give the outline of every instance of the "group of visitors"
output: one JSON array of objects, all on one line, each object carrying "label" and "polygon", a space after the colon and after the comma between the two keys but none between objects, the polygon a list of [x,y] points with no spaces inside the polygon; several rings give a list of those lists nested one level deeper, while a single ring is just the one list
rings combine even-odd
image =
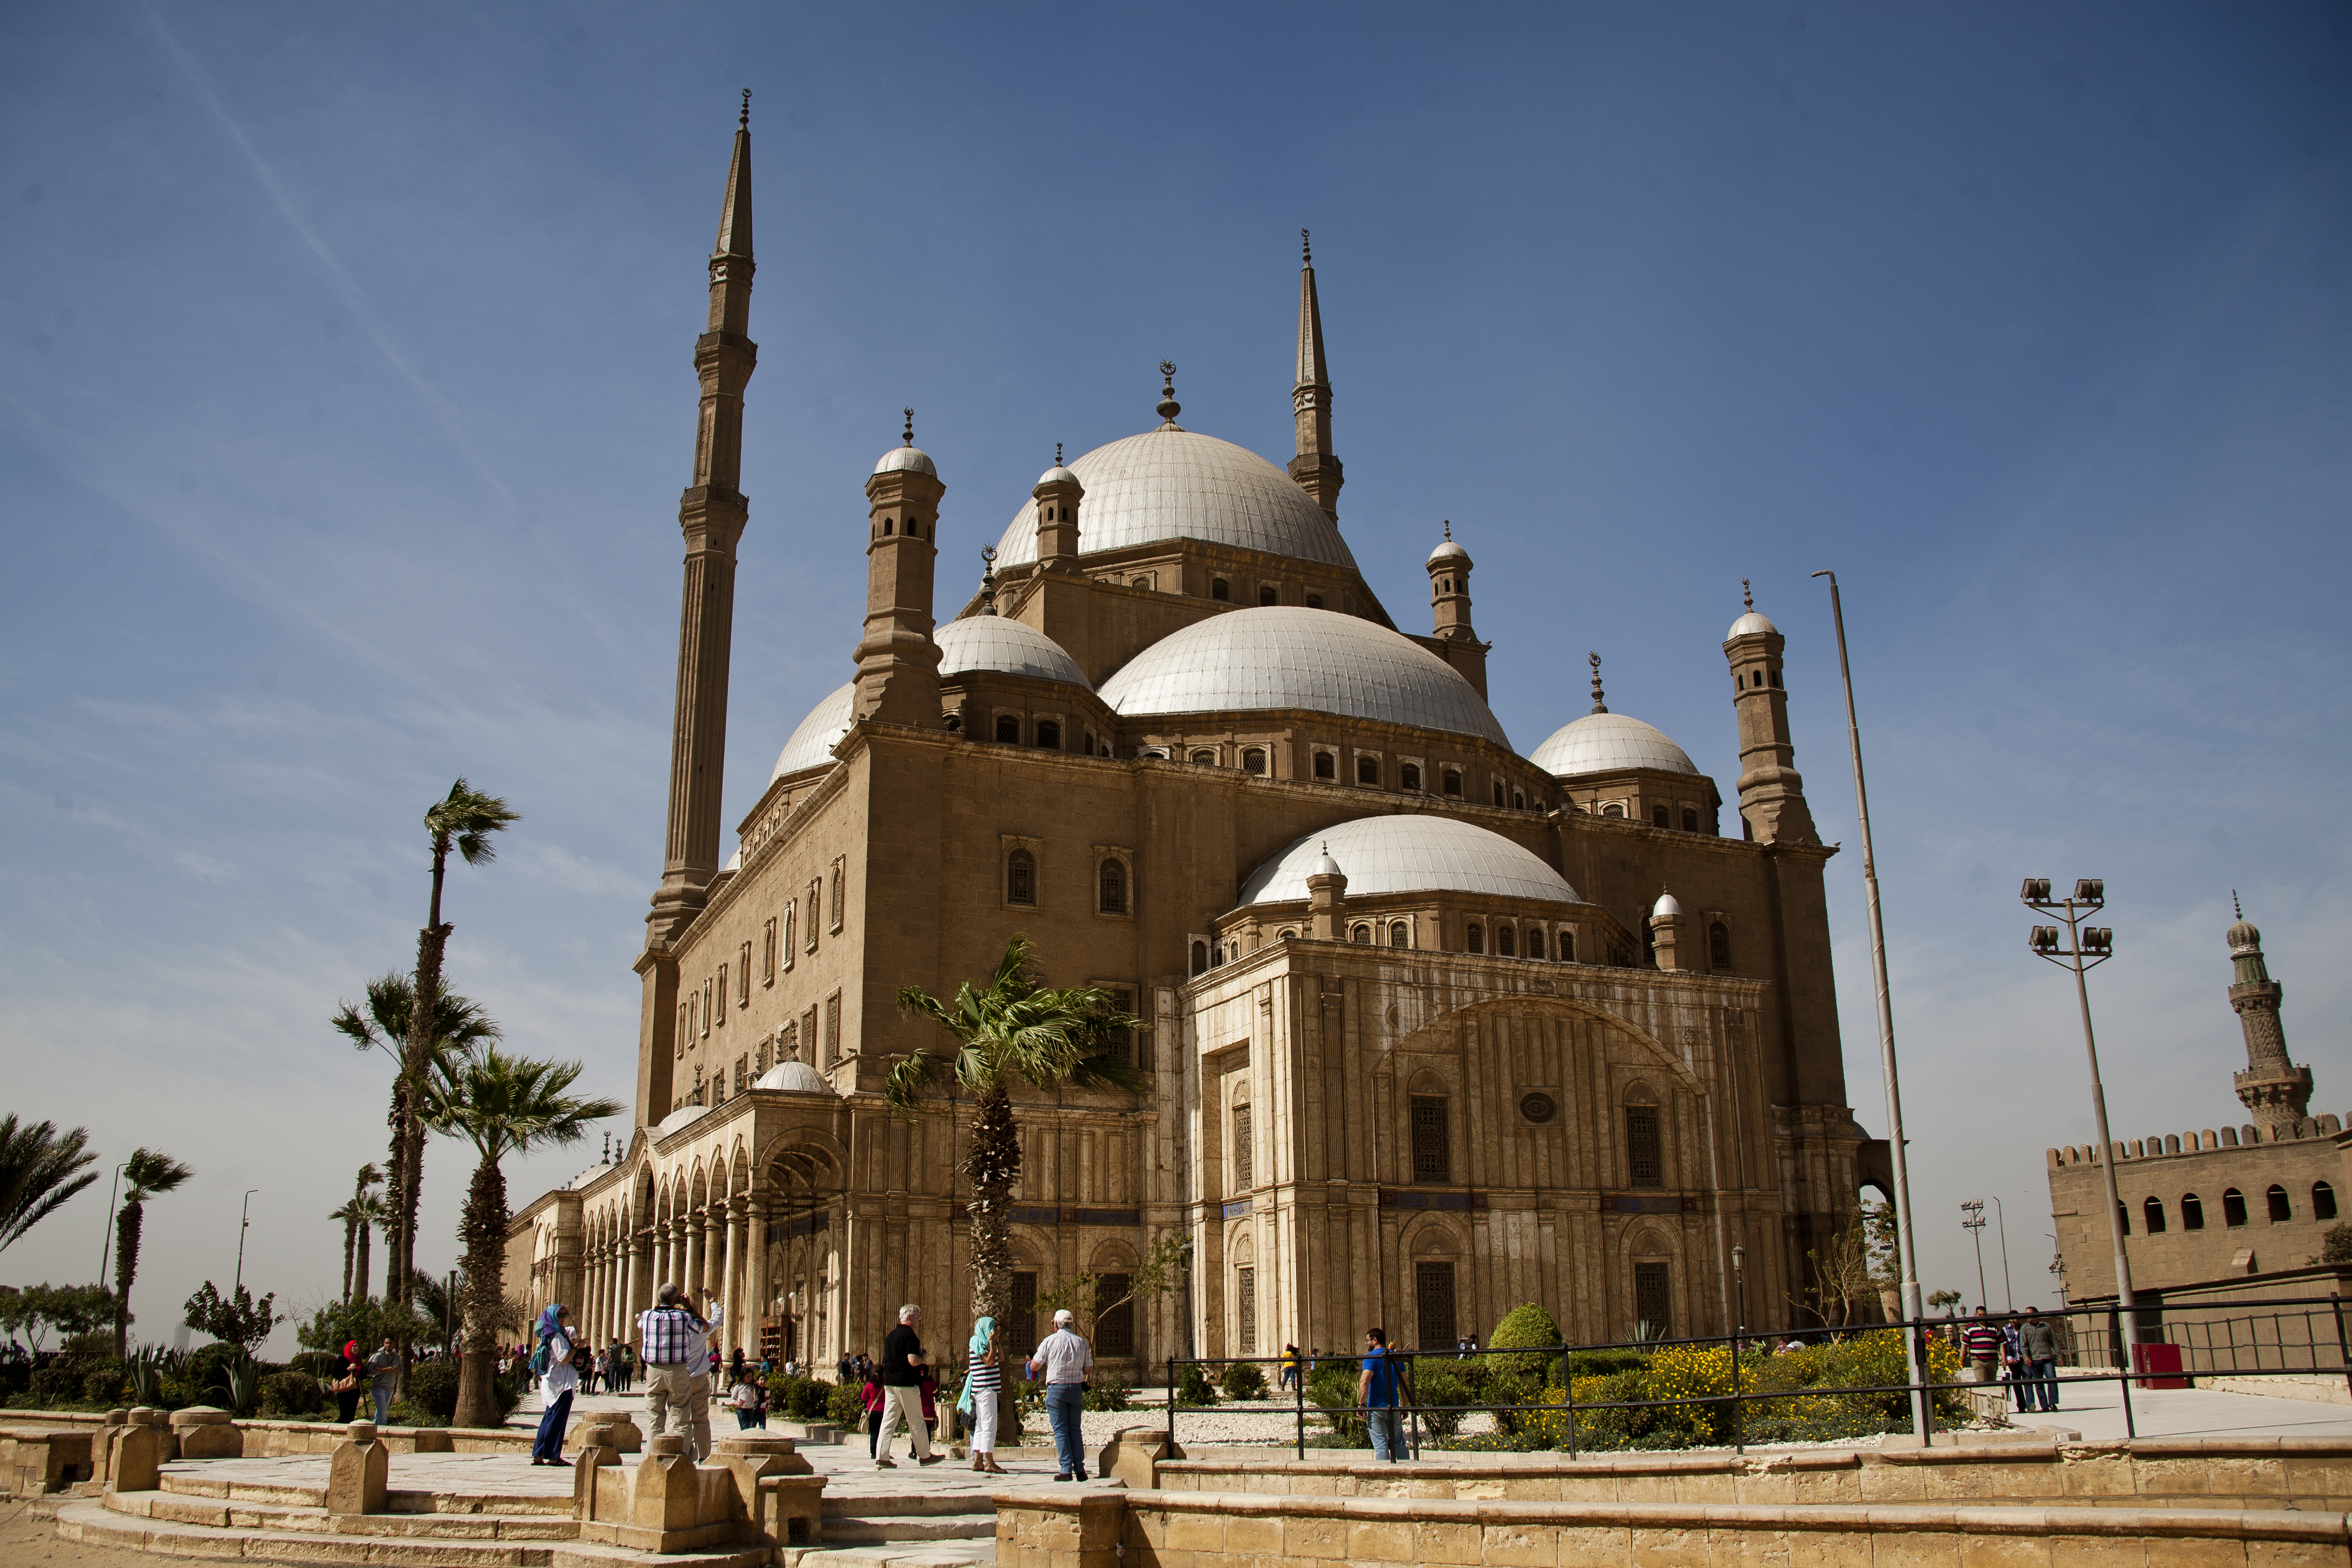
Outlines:
[{"label": "group of visitors", "polygon": [[2060,1352],[2056,1322],[2040,1314],[2038,1308],[2029,1308],[2022,1318],[1993,1323],[1986,1307],[1979,1305],[1973,1319],[1959,1333],[1960,1349],[1982,1382],[2004,1381],[2021,1411],[2055,1411],[2058,1407],[2057,1362]]},{"label": "group of visitors", "polygon": [[337,1401],[338,1419],[346,1424],[355,1419],[359,1401],[364,1392],[372,1400],[373,1419],[378,1426],[389,1425],[389,1413],[400,1377],[401,1357],[394,1338],[386,1335],[374,1353],[363,1355],[356,1339],[346,1342],[328,1385]]}]

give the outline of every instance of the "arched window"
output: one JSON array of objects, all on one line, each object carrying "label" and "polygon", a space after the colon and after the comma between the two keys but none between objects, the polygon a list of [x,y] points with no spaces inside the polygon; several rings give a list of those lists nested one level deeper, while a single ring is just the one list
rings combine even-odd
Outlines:
[{"label": "arched window", "polygon": [[2334,1220],[2336,1216],[2336,1198],[2331,1185],[2324,1180],[2314,1184],[2311,1194],[2312,1215],[2315,1220]]},{"label": "arched window", "polygon": [[1211,585],[1211,597],[1216,601],[1229,601],[1231,596],[1228,581],[1223,578],[1214,578]]},{"label": "arched window", "polygon": [[1250,1106],[1245,1102],[1234,1106],[1232,1112],[1233,1144],[1232,1158],[1234,1190],[1237,1194],[1247,1194],[1255,1187],[1254,1170],[1254,1144],[1252,1135],[1252,1114]]},{"label": "arched window", "polygon": [[1007,857],[1006,901],[1013,905],[1031,906],[1035,905],[1035,864],[1034,856],[1026,849],[1015,849]]},{"label": "arched window", "polygon": [[1404,949],[1410,947],[1410,933],[1408,925],[1402,921],[1391,922],[1389,931],[1389,942],[1392,949]]},{"label": "arched window", "polygon": [[1624,818],[1625,811],[1622,803],[1611,802],[1602,807],[1601,815],[1605,817],[1613,818]]},{"label": "arched window", "polygon": [[1659,828],[1666,828],[1670,826],[1669,808],[1662,804],[1654,806],[1652,814],[1653,826]]},{"label": "arched window", "polygon": [[1729,934],[1725,923],[1719,921],[1710,923],[1707,936],[1709,963],[1712,969],[1718,973],[1727,973],[1731,966],[1731,951]]},{"label": "arched window", "polygon": [[2268,1216],[2271,1223],[2281,1223],[2290,1221],[2294,1217],[2288,1194],[2283,1185],[2273,1184],[2268,1189],[2267,1197]]},{"label": "arched window", "polygon": [[1367,756],[1359,756],[1356,768],[1358,783],[1361,785],[1377,787],[1381,781],[1381,763],[1378,758]]},{"label": "arched window", "polygon": [[1359,923],[1352,927],[1349,935],[1350,940],[1353,943],[1370,945],[1372,941],[1372,932],[1369,924]]},{"label": "arched window", "polygon": [[1484,953],[1484,931],[1480,925],[1474,922],[1467,926],[1465,931],[1465,950],[1472,954]]},{"label": "arched window", "polygon": [[1576,940],[1573,930],[1564,929],[1559,933],[1557,956],[1559,962],[1567,963],[1575,962]]},{"label": "arched window", "polygon": [[1307,607],[1319,610],[1325,607],[1322,595],[1316,594],[1308,594],[1306,597],[1306,604]]},{"label": "arched window", "polygon": [[1539,960],[1545,957],[1545,940],[1543,931],[1539,928],[1530,928],[1527,935],[1528,958]]},{"label": "arched window", "polygon": [[961,728],[961,720],[960,715],[950,715],[945,721],[945,726],[948,731],[951,733],[960,732]]},{"label": "arched window", "polygon": [[1314,755],[1313,772],[1315,779],[1326,781],[1336,781],[1336,756],[1333,752],[1318,751]]},{"label": "arched window", "polygon": [[893,532],[893,520],[886,516],[883,521],[883,532],[886,537],[891,536]]},{"label": "arched window", "polygon": [[1629,1184],[1635,1186],[1657,1186],[1663,1184],[1663,1154],[1658,1108],[1654,1105],[1627,1105],[1624,1110],[1627,1146],[1627,1169]]},{"label": "arched window", "polygon": [[1269,584],[1261,584],[1258,591],[1258,602],[1261,607],[1269,607],[1276,605],[1278,602],[1278,593],[1276,586]]},{"label": "arched window", "polygon": [[1118,915],[1127,913],[1126,868],[1123,862],[1116,858],[1106,858],[1101,865],[1099,878],[1099,909],[1101,913]]},{"label": "arched window", "polygon": [[1496,927],[1496,952],[1498,956],[1516,956],[1516,932],[1511,926],[1506,924]]},{"label": "arched window", "polygon": [[998,743],[1017,744],[1020,739],[1021,722],[1017,716],[1005,715],[996,718],[994,728],[995,739]]},{"label": "arched window", "polygon": [[1526,798],[1523,791],[1516,790],[1512,792],[1513,805],[1514,809],[1525,810],[1526,806]]},{"label": "arched window", "polygon": [[2117,1216],[2120,1232],[2126,1237],[2132,1234],[2132,1229],[2129,1206],[2119,1201],[2116,1205]]},{"label": "arched window", "polygon": [[1460,771],[1449,768],[1443,772],[1443,792],[1447,797],[1459,798],[1463,796],[1463,782]]},{"label": "arched window", "polygon": [[1211,749],[1196,749],[1191,752],[1189,761],[1197,765],[1214,765],[1217,760],[1216,752]]},{"label": "arched window", "polygon": [[1451,1179],[1450,1138],[1447,1096],[1440,1095],[1413,1095],[1410,1097],[1410,1128],[1413,1180],[1417,1183],[1448,1184]]},{"label": "arched window", "polygon": [[1407,763],[1401,765],[1399,776],[1400,786],[1402,790],[1418,792],[1422,786],[1421,768],[1416,764]]},{"label": "arched window", "polygon": [[2183,1194],[2179,1202],[2183,1230],[2188,1231],[2200,1231],[2205,1227],[2200,1198],[2193,1193]]},{"label": "arched window", "polygon": [[1196,976],[1206,973],[1209,966],[1209,951],[1205,942],[1195,941],[1191,943],[1191,973]]},{"label": "arched window", "polygon": [[2167,1223],[2164,1206],[2159,1199],[2151,1195],[2146,1199],[2143,1205],[2146,1234],[2153,1236],[2166,1233]]},{"label": "arched window", "polygon": [[2222,1200],[2225,1226],[2232,1228],[2244,1226],[2248,1223],[2244,1199],[2237,1188],[2226,1189]]},{"label": "arched window", "polygon": [[1493,805],[1499,808],[1505,806],[1506,803],[1505,786],[1499,779],[1492,782]]},{"label": "arched window", "polygon": [[1245,773],[1262,776],[1267,772],[1266,754],[1264,749],[1252,747],[1244,750],[1242,756],[1242,768]]},{"label": "arched window", "polygon": [[1036,724],[1036,746],[1043,749],[1060,749],[1061,740],[1061,728],[1057,721],[1043,720]]}]

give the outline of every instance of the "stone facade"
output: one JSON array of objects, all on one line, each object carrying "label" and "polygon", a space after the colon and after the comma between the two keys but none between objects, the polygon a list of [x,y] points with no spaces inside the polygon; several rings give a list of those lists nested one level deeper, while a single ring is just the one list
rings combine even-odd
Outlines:
[{"label": "stone facade", "polygon": [[[1171,1232],[1194,1242],[1188,1289],[1094,1325],[1098,1355],[1135,1372],[1168,1355],[1352,1343],[1374,1321],[1410,1343],[1485,1333],[1518,1301],[1540,1301],[1580,1340],[1727,1328],[1729,1248],[1747,1248],[1752,1313],[1787,1315],[1809,1250],[1854,1210],[1861,1173],[1884,1161],[1846,1105],[1819,842],[1791,760],[1779,631],[1750,608],[1723,644],[1743,761],[1740,838],[1717,835],[1718,791],[1660,735],[1660,759],[1544,767],[1510,746],[1482,697],[1487,645],[1471,629],[1468,552],[1448,539],[1431,558],[1433,632],[1399,635],[1341,542],[1319,308],[1310,268],[1302,279],[1298,460],[1283,468],[1180,426],[1170,373],[1156,428],[1047,470],[955,624],[932,620],[945,485],[908,429],[864,487],[869,584],[855,677],[797,731],[720,868],[700,833],[726,679],[699,516],[690,517],[667,863],[644,949],[635,1130],[607,1161],[521,1209],[510,1232],[509,1278],[573,1307],[590,1338],[627,1337],[659,1280],[679,1279],[728,1307],[723,1342],[823,1365],[877,1342],[904,1300],[927,1304],[932,1338],[961,1344],[970,1300],[961,1110],[894,1119],[880,1093],[890,1063],[939,1039],[896,1004],[906,984],[946,994],[1026,933],[1048,984],[1110,988],[1145,1024],[1128,1048],[1150,1087],[1138,1095],[1016,1090],[1024,1164],[1015,1211],[1016,1306],[1076,1272],[1129,1273]],[[748,132],[740,135],[713,290],[750,286]],[[746,353],[706,371],[706,449],[734,453]],[[1369,847],[1288,892],[1265,879],[1323,834]],[[714,320],[740,337],[749,319],[714,291]]]}]

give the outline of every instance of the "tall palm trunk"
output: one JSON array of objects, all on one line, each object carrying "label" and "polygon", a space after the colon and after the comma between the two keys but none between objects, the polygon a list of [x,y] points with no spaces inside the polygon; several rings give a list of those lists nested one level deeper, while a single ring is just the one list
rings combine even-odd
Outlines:
[{"label": "tall palm trunk", "polygon": [[358,1225],[356,1239],[356,1259],[355,1280],[357,1294],[354,1300],[365,1300],[369,1294],[369,1282],[371,1276],[370,1251],[372,1225],[367,1219],[362,1219]]},{"label": "tall palm trunk", "polygon": [[[393,1158],[397,1174],[396,1198],[388,1222],[387,1302],[405,1308],[411,1300],[409,1281],[413,1279],[425,1131],[420,1114],[440,996],[442,962],[450,928],[440,918],[449,843],[446,837],[435,838],[428,922],[419,932],[418,958],[399,1087],[395,1090]],[[413,1350],[404,1340],[401,1348],[403,1385]]]},{"label": "tall palm trunk", "polygon": [[405,1210],[408,1179],[407,1155],[409,1135],[416,1121],[415,1100],[409,1079],[404,1041],[402,1068],[395,1077],[388,1122],[391,1131],[387,1156],[386,1205],[389,1212],[385,1227],[388,1273],[398,1274],[402,1259],[398,1218]]},{"label": "tall palm trunk", "polygon": [[135,1278],[143,1219],[143,1205],[135,1200],[124,1204],[117,1218],[115,1280],[115,1313],[114,1354],[118,1360],[126,1356],[130,1290]]},{"label": "tall palm trunk", "polygon": [[352,1279],[354,1252],[359,1222],[347,1213],[344,1219],[345,1228],[343,1253],[341,1300],[347,1306],[352,1300]]},{"label": "tall palm trunk", "polygon": [[458,1233],[465,1245],[465,1339],[454,1425],[460,1427],[493,1427],[501,1424],[493,1385],[499,1335],[498,1319],[503,1305],[503,1277],[508,1215],[505,1178],[497,1161],[484,1160],[474,1173]]},{"label": "tall palm trunk", "polygon": [[[974,1320],[990,1316],[1000,1323],[1000,1364],[1012,1336],[1003,1325],[1010,1308],[1013,1257],[1010,1245],[1011,1194],[1020,1176],[1022,1159],[1011,1099],[1003,1082],[996,1082],[977,1096],[971,1141],[961,1165],[970,1188],[971,1308]],[[1007,1370],[1000,1388],[998,1429],[1010,1436],[1018,1433],[1014,1381]]]}]

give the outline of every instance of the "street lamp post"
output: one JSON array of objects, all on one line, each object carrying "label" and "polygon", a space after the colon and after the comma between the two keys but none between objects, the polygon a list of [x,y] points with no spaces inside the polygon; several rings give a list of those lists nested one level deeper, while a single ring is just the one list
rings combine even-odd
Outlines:
[{"label": "street lamp post", "polygon": [[114,1167],[113,1180],[102,1235],[101,1265],[97,1282],[102,1287],[107,1280],[115,1225],[117,1201],[119,1197],[121,1174],[127,1168],[128,1161]]},{"label": "street lamp post", "polygon": [[1961,1223],[1964,1229],[1969,1232],[1975,1246],[1976,1259],[1979,1279],[1979,1309],[1983,1309],[1987,1293],[1986,1281],[1981,1253],[1981,1231],[1986,1224],[1981,1212],[1985,1205],[1981,1199],[1961,1203],[1959,1206],[1968,1215]]},{"label": "street lamp post", "polygon": [[1730,1251],[1737,1287],[1738,1321],[1736,1328],[1736,1343],[1745,1336],[1746,1300],[1744,1268],[1744,1246],[1735,1245]]},{"label": "street lamp post", "polygon": [[2013,1290],[2006,1250],[2005,1229],[2005,1212],[1997,1194],[1991,1200],[1996,1209],[1996,1226],[2004,1278],[2005,1310],[2014,1312]]},{"label": "street lamp post", "polygon": [[[1834,571],[1822,570],[1812,575],[1829,578],[1840,664],[1849,722],[1849,736],[1863,855],[1862,860],[1889,1127],[1888,1142],[1895,1205],[1902,1313],[1906,1321],[1916,1324],[1924,1315],[1916,1262],[1906,1147],[1878,879],[1876,876],[1854,697],[1843,621],[1841,595]],[[1904,1334],[1907,1380],[1912,1386],[1914,1429],[1925,1443],[1930,1429],[1930,1404],[1925,1389],[1919,1330],[1914,1328]]]},{"label": "street lamp post", "polygon": [[241,1287],[242,1258],[245,1248],[246,1233],[249,1226],[249,1198],[260,1189],[249,1189],[245,1192],[241,1213],[241,1218],[236,1266],[232,1295],[233,1299]]},{"label": "street lamp post", "polygon": [[2021,886],[2021,901],[2037,911],[2056,915],[2066,923],[2063,946],[2058,927],[2035,925],[2029,937],[2030,949],[2037,955],[2073,971],[2076,983],[2091,1079],[2099,1164],[2104,1176],[2109,1231],[2112,1242],[2124,1367],[2131,1368],[2139,1336],[2123,1226],[2122,1206],[2084,977],[2086,971],[2112,956],[2112,929],[2084,925],[2084,919],[2104,909],[2103,879],[2079,879],[2070,898],[2053,900],[2050,879],[2026,879]]}]

